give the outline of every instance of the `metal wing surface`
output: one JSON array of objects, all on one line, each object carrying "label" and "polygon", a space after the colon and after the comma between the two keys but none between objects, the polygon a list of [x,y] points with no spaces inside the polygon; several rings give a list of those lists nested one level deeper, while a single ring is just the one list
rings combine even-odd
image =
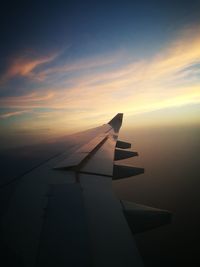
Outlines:
[{"label": "metal wing surface", "polygon": [[[74,137],[80,139],[76,146],[54,156],[17,178],[17,182],[12,180],[2,185],[1,189],[4,193],[10,190],[14,182],[15,186],[4,210],[1,215],[1,245],[9,266],[39,266],[43,267],[50,266],[62,267],[67,266],[117,266],[121,267],[136,266],[144,266],[141,259],[132,234],[158,226],[169,221],[171,213],[120,200],[115,197],[112,188],[112,180],[124,178],[143,173],[144,169],[130,166],[124,166],[113,164],[117,160],[137,156],[136,152],[126,150],[131,144],[118,140],[118,135],[122,122],[123,114],[118,113],[109,123],[80,135]],[[15,264],[9,265],[10,258],[14,258]]]}]

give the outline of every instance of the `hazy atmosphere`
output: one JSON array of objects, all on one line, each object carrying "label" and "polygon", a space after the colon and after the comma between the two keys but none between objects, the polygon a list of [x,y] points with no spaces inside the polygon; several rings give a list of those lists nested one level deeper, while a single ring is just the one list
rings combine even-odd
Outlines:
[{"label": "hazy atmosphere", "polygon": [[1,139],[6,137],[9,144],[14,135],[18,140],[19,135],[33,136],[44,135],[53,136],[75,132],[103,123],[117,112],[124,112],[129,123],[135,126],[141,125],[145,126],[153,124],[183,124],[192,125],[199,123],[199,89],[200,35],[199,14],[200,10],[199,1],[177,1],[46,1],[21,2],[9,1],[1,4],[1,17],[0,84],[0,115]]},{"label": "hazy atmosphere", "polygon": [[[113,186],[116,193],[121,198],[152,206],[169,210],[174,214],[172,224],[135,236],[146,266],[181,266],[185,263],[189,266],[199,266],[198,252],[200,248],[198,242],[200,235],[199,227],[200,219],[199,205],[200,201],[199,193],[200,105],[200,0],[166,1],[160,0],[88,1],[78,1],[5,1],[1,2],[0,21],[1,25],[0,62],[0,157],[3,162],[3,172],[11,174],[21,173],[39,163],[47,154],[59,152],[63,143],[62,137],[107,123],[117,113],[124,112],[124,119],[119,138],[133,143],[133,150],[138,151],[140,157],[125,161],[128,163],[145,168],[145,173],[137,177],[115,182]],[[41,143],[36,150],[21,148],[19,147]],[[51,145],[50,150],[46,150],[45,144]],[[13,167],[8,171],[11,162]],[[60,142],[56,148],[56,142]]]}]

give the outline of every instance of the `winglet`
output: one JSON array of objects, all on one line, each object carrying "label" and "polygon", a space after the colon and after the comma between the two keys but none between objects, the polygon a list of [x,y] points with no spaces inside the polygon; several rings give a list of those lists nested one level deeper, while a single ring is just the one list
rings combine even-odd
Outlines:
[{"label": "winglet", "polygon": [[116,116],[111,119],[108,123],[110,125],[114,128],[115,131],[118,131],[121,126],[123,118],[123,113],[118,113]]}]

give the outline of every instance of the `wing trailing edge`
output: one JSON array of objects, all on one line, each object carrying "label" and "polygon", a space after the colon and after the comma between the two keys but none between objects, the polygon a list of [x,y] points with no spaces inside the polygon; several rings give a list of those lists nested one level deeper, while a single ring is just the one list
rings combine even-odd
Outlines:
[{"label": "wing trailing edge", "polygon": [[51,159],[23,176],[17,187],[1,222],[5,240],[11,250],[18,253],[25,266],[55,266],[59,267],[68,265],[79,266],[98,266],[142,267],[143,263],[131,233],[137,233],[152,229],[170,222],[172,216],[169,212],[117,199],[113,194],[112,185],[112,180],[126,178],[144,173],[144,168],[115,164],[114,161],[136,156],[137,152],[125,150],[131,147],[130,143],[117,140],[123,117],[123,113],[119,113],[106,124],[96,128],[95,133],[87,136],[86,140],[69,152],[64,152],[58,156]]}]

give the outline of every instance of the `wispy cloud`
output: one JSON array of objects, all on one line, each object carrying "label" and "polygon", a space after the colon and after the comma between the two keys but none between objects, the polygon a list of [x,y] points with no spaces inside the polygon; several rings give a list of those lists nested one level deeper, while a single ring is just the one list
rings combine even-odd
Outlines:
[{"label": "wispy cloud", "polygon": [[25,107],[28,108],[34,108],[45,107],[42,105],[46,102],[49,102],[50,99],[55,100],[55,92],[49,91],[44,91],[40,92],[34,92],[26,95],[20,96],[16,96],[4,97],[0,99],[0,103],[2,103],[2,107],[17,108]]},{"label": "wispy cloud", "polygon": [[10,117],[17,116],[21,115],[25,113],[28,113],[32,110],[19,110],[21,111],[16,111],[4,113],[5,114],[0,114],[0,119],[5,119]]},{"label": "wispy cloud", "polygon": [[25,56],[20,56],[12,59],[10,64],[8,68],[2,76],[1,78],[1,82],[4,82],[16,76],[32,77],[34,74],[33,72],[37,67],[42,65],[42,64],[50,62],[56,58],[58,54],[57,53],[53,53],[53,54],[47,56],[39,57],[30,57],[32,58]]},{"label": "wispy cloud", "polygon": [[[108,115],[120,111],[130,114],[142,113],[165,108],[185,105],[193,103],[200,103],[200,78],[198,75],[198,63],[200,63],[200,28],[195,28],[184,32],[175,40],[167,44],[165,48],[150,58],[130,62],[130,58],[127,58],[127,64],[120,64],[120,60],[116,56],[108,58],[103,57],[79,62],[69,65],[64,64],[63,66],[46,68],[38,73],[42,81],[49,78],[52,74],[63,73],[70,71],[72,75],[70,77],[63,77],[61,81],[57,85],[57,80],[52,82],[51,88],[44,86],[34,92],[18,97],[5,97],[0,100],[0,105],[5,107],[26,108],[49,108],[64,111],[59,111],[59,119],[60,123],[68,119],[60,114],[67,114],[65,109],[72,110],[78,109],[85,111],[74,114],[78,119],[83,118],[90,112],[96,116],[100,116],[105,113]],[[26,67],[15,69],[9,73],[21,73],[21,75],[30,75],[38,64],[42,64],[51,59],[44,59],[31,64]],[[56,119],[57,112],[55,118],[52,111],[51,116],[47,114],[40,116],[49,120]],[[109,67],[117,61],[117,67],[113,65],[113,69]],[[80,70],[80,75],[73,75],[78,70]],[[91,71],[81,71],[91,67]],[[104,66],[104,68],[94,69],[99,66]],[[192,78],[195,74],[195,79]]]},{"label": "wispy cloud", "polygon": [[64,74],[70,73],[73,72],[87,70],[95,68],[102,67],[113,64],[113,63],[117,62],[122,55],[121,56],[121,52],[117,52],[119,53],[116,55],[115,54],[110,56],[104,57],[106,56],[101,57],[97,57],[88,59],[81,60],[74,62],[62,65],[54,66],[47,68],[36,73],[35,74],[35,79],[37,80],[44,81],[44,80],[49,78],[51,75]]}]

